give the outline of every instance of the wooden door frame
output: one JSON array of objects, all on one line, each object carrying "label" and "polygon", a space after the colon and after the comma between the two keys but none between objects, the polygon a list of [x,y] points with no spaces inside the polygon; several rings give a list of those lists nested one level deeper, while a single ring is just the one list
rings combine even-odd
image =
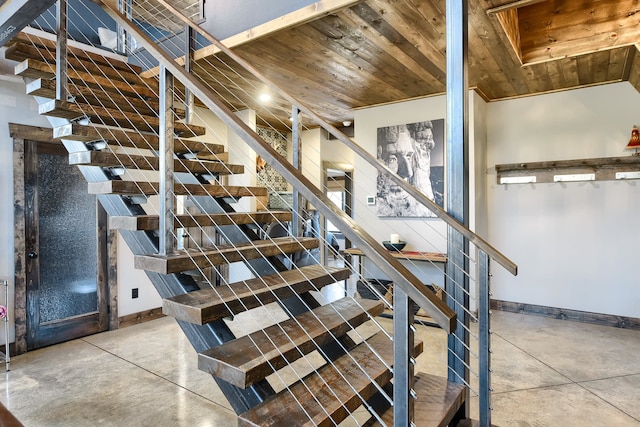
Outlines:
[{"label": "wooden door frame", "polygon": [[[327,192],[329,179],[328,174],[328,169],[338,170],[344,172],[345,176],[345,212],[349,217],[353,218],[353,183],[355,167],[353,165],[345,163],[329,161],[322,161],[322,175],[324,191]],[[327,220],[323,217],[321,221],[321,236],[326,236]],[[325,242],[322,257],[323,255],[323,260],[326,260],[328,248]],[[345,236],[345,249],[351,248],[351,242]]]},{"label": "wooden door frame", "polygon": [[[15,336],[15,345],[12,353],[21,354],[27,352],[27,288],[26,227],[30,213],[26,206],[27,197],[25,184],[25,172],[33,160],[25,157],[26,147],[30,144],[37,144],[39,152],[55,152],[61,144],[60,140],[52,139],[52,129],[9,123],[10,135],[13,140],[14,202],[14,259],[15,263],[14,288],[15,299],[14,306]],[[116,329],[118,324],[117,303],[117,268],[116,261],[117,247],[116,232],[108,230],[106,213],[97,201],[97,229],[98,247],[97,253],[98,259],[97,270],[98,302],[99,308],[107,314],[105,319],[100,319],[100,330]],[[106,288],[106,294],[99,291]]]}]

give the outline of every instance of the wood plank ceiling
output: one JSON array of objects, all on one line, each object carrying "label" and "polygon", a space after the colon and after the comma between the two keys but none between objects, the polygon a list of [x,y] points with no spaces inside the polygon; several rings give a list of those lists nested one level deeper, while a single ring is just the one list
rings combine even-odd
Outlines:
[{"label": "wood plank ceiling", "polygon": [[[329,122],[336,124],[353,119],[353,109],[363,107],[444,93],[446,73],[445,0],[367,0],[307,23],[280,31],[235,47],[234,51],[254,65],[270,79],[310,106]],[[520,0],[516,2],[505,0],[469,0],[469,83],[488,101],[492,101],[629,80],[636,88],[640,88],[640,55],[636,55],[636,44],[640,39],[640,6],[637,0]],[[236,95],[260,111],[260,105],[246,97],[263,86],[243,72],[244,79],[234,78]],[[210,57],[199,61],[201,74],[210,81],[220,72],[214,70]],[[290,114],[290,107],[283,103],[275,115],[284,122]],[[228,59],[221,55],[218,66],[229,63]]]}]

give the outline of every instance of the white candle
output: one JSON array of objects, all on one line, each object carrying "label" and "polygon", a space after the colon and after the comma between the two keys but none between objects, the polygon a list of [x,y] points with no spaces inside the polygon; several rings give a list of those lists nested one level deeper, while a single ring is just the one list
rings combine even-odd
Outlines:
[{"label": "white candle", "polygon": [[398,243],[400,242],[400,238],[399,234],[391,234],[390,237],[390,243]]}]

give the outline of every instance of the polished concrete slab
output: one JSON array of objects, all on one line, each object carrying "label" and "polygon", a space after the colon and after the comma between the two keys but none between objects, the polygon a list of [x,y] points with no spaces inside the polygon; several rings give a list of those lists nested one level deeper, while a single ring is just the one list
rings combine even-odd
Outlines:
[{"label": "polished concrete slab", "polygon": [[[0,400],[28,427],[75,426],[237,426],[236,416],[210,376],[197,370],[195,353],[173,319],[164,318],[127,328],[96,335],[27,353],[12,359],[11,370],[0,383]],[[640,426],[640,332],[502,312],[493,312],[493,424],[500,426],[536,427],[553,426]],[[417,370],[446,376],[446,335],[438,328],[419,326],[417,336],[425,342],[425,352],[418,360]],[[311,355],[309,361],[301,361],[298,372],[282,372],[272,378],[275,388],[283,388],[281,382],[304,374],[308,369],[305,365],[322,361],[316,353]],[[362,410],[344,422],[344,426],[360,425],[367,416]],[[392,320],[379,318],[380,326],[391,329]],[[370,325],[362,328],[362,338],[374,331]],[[478,403],[474,397],[471,403],[473,409]],[[472,379],[473,389],[477,382]]]}]

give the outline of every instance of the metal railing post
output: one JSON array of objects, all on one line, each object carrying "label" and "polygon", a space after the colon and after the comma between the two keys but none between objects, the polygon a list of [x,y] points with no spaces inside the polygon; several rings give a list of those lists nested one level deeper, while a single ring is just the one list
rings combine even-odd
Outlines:
[{"label": "metal railing post", "polygon": [[[301,146],[301,132],[302,128],[300,118],[300,111],[296,106],[292,106],[292,164],[297,170],[301,170],[302,165]],[[297,237],[300,237],[302,233],[301,221],[302,215],[302,197],[297,189],[294,187],[293,194],[293,211],[292,234]]]},{"label": "metal railing post", "polygon": [[68,25],[67,0],[57,0],[57,28],[56,51],[56,99],[62,101],[68,101],[67,71],[68,67],[67,54]]},{"label": "metal railing post", "polygon": [[[190,74],[192,73],[196,43],[196,37],[195,30],[189,25],[185,25],[185,46],[186,50],[185,59],[185,71]],[[190,124],[192,123],[194,111],[194,97],[190,90],[185,86],[185,123]]]},{"label": "metal railing post", "polygon": [[174,173],[173,169],[174,135],[173,101],[174,81],[173,76],[162,64],[160,68],[159,109],[160,120],[159,133],[159,147],[160,179],[159,186],[160,208],[159,231],[159,255],[171,255],[174,251],[175,245],[173,236],[174,222],[173,217],[175,209],[174,194]]},{"label": "metal railing post", "polygon": [[481,250],[477,250],[478,254],[478,323],[479,345],[479,417],[480,427],[491,427],[491,354],[490,337],[491,333],[490,324],[490,283],[489,258],[487,254]]},{"label": "metal railing post", "polygon": [[[127,50],[132,46],[131,39],[131,35],[120,25],[116,23],[116,32],[117,36],[116,43],[116,51],[122,54],[127,55]],[[117,4],[118,6],[118,10],[125,15],[128,20],[132,20],[132,0],[118,0]]]},{"label": "metal railing post", "polygon": [[415,392],[413,388],[414,382],[414,361],[412,352],[414,346],[413,303],[406,293],[399,286],[393,286],[393,325],[394,330],[393,339],[394,350],[393,383],[394,426],[409,426],[413,425],[414,414]]},{"label": "metal railing post", "polygon": [[[468,85],[467,64],[468,42],[468,0],[446,0],[447,115],[446,119],[447,149],[447,212],[461,223],[468,227],[469,213],[468,169],[469,164],[468,147]],[[456,312],[458,325],[448,339],[448,377],[450,381],[458,383],[469,383],[469,321],[468,240],[457,230],[449,225],[448,230],[447,261],[445,285],[449,306]],[[468,417],[469,405],[465,405],[465,412]]]}]

